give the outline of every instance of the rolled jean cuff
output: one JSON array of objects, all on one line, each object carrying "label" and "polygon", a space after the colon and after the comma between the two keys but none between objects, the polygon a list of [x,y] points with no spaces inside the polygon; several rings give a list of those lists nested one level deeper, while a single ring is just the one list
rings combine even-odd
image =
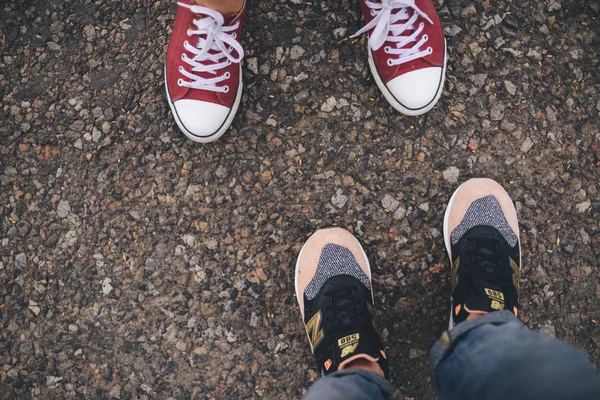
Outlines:
[{"label": "rolled jean cuff", "polygon": [[376,373],[362,369],[356,368],[349,368],[343,370],[332,373],[329,377],[338,378],[346,376],[354,375],[358,375],[379,387],[385,399],[393,399],[396,390],[394,386],[386,379],[382,376]]},{"label": "rolled jean cuff", "polygon": [[502,325],[511,322],[516,322],[522,324],[513,313],[507,310],[502,310],[489,313],[481,317],[472,320],[468,320],[458,324],[453,328],[443,333],[441,337],[434,345],[431,351],[430,358],[432,374],[435,374],[435,367],[441,362],[450,354],[458,342],[472,330],[480,326],[488,324],[497,325]]}]

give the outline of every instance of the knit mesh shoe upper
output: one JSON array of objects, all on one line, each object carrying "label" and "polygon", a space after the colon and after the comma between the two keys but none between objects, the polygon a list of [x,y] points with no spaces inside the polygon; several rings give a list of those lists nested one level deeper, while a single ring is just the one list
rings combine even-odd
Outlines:
[{"label": "knit mesh shoe upper", "polygon": [[357,279],[369,290],[371,290],[370,280],[361,268],[352,254],[347,248],[331,243],[324,246],[320,257],[316,273],[306,288],[304,292],[307,299],[311,300],[315,298],[327,280],[338,275],[348,275]]},{"label": "knit mesh shoe upper", "polygon": [[515,246],[518,241],[517,235],[512,231],[496,198],[492,195],[488,195],[472,202],[469,207],[464,217],[458,226],[451,233],[452,244],[455,245],[465,234],[470,229],[479,225],[486,225],[495,228],[502,236],[506,240],[510,246]]}]

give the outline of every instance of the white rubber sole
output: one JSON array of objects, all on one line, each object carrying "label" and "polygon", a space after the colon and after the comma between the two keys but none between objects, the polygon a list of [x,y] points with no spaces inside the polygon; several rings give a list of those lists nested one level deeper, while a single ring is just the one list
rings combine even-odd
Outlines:
[{"label": "white rubber sole", "polygon": [[453,193],[447,205],[444,215],[443,226],[443,230],[444,242],[450,262],[452,264],[451,248],[450,237],[449,227],[448,227],[450,212],[453,202],[458,191],[462,185],[453,192]]},{"label": "white rubber sole", "polygon": [[417,110],[407,108],[398,102],[381,79],[378,72],[373,59],[371,50],[367,42],[368,60],[372,75],[374,78],[377,85],[390,105],[402,114],[410,116],[419,116],[424,114],[431,110],[438,102],[441,96],[445,82],[447,59],[447,51],[446,42],[444,39],[444,45],[445,55],[441,81],[436,95],[432,101],[425,107]]},{"label": "white rubber sole", "polygon": [[[449,229],[449,221],[450,211],[454,200],[457,193],[463,184],[461,184],[454,192],[451,197],[448,203],[444,214],[443,231],[444,242],[447,252],[449,259],[450,265],[452,265],[451,243],[451,239]],[[519,247],[519,257],[520,255],[519,265],[523,265],[521,264],[522,258],[520,236],[520,229],[517,221],[517,230],[516,234],[518,239]],[[454,325],[452,314],[452,306],[453,300],[451,296],[450,300],[451,308],[450,306],[449,329],[451,329]],[[516,209],[514,203],[511,198],[511,204],[516,215]]]},{"label": "white rubber sole", "polygon": [[240,63],[239,86],[234,103],[230,112],[218,131],[214,134],[206,137],[196,135],[186,129],[178,116],[170,96],[167,85],[166,65],[164,69],[165,89],[168,103],[170,107],[173,117],[182,133],[183,133],[190,139],[199,143],[209,143],[217,140],[227,132],[231,125],[237,113],[240,104],[243,89],[241,64]]},{"label": "white rubber sole", "polygon": [[[450,239],[450,234],[448,230],[448,226],[450,211],[456,194],[460,188],[460,185],[454,192],[451,197],[448,203],[444,214],[443,231],[444,242],[447,252],[449,258],[450,266],[452,266],[451,246]],[[450,299],[450,303],[451,307],[450,306],[449,325],[449,330],[453,328],[454,324],[452,313],[452,308],[453,300],[451,295]]]}]

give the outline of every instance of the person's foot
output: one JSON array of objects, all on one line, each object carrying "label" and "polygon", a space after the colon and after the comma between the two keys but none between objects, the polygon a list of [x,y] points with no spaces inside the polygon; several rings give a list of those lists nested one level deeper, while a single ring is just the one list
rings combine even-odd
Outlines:
[{"label": "person's foot", "polygon": [[179,1],[175,24],[169,45],[165,70],[165,83],[168,102],[177,125],[186,136],[195,141],[205,143],[213,141],[222,136],[230,126],[240,104],[242,89],[241,61],[245,53],[239,42],[245,10],[245,5],[238,14],[226,16],[212,9],[199,6],[192,0]]},{"label": "person's foot", "polygon": [[468,319],[494,311],[508,310],[518,316],[519,306],[519,288],[518,284],[521,274],[521,257],[518,222],[515,207],[507,192],[497,183],[490,179],[471,179],[460,186],[452,196],[447,206],[444,218],[444,241],[450,259],[452,292],[451,305],[450,328]]},{"label": "person's foot", "polygon": [[379,331],[376,324],[369,262],[360,244],[352,234],[342,228],[331,228],[317,231],[308,240],[300,252],[296,265],[295,278],[296,295],[311,347],[317,362],[319,372],[324,375],[361,363],[371,365],[372,370],[388,375],[388,364]]},{"label": "person's foot", "polygon": [[369,34],[368,47],[370,68],[376,82],[385,97],[394,108],[405,115],[414,116],[421,115],[432,109],[440,98],[444,83],[446,67],[446,44],[438,14],[432,0],[361,0],[361,6],[366,25],[352,37],[355,37],[365,32]]}]

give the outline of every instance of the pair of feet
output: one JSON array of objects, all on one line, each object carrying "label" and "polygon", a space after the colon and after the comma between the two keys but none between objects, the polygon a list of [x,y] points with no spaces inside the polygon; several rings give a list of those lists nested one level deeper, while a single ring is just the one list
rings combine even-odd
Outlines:
[{"label": "pair of feet", "polygon": [[[165,72],[165,83],[168,101],[174,117],[181,131],[192,140],[204,143],[214,141],[224,134],[230,126],[240,105],[242,89],[242,75],[241,64],[244,54],[240,41],[247,0],[238,14],[226,15],[207,7],[200,6],[193,0],[180,0],[168,51]],[[440,21],[432,0],[359,0],[366,25],[354,35],[369,34],[368,58],[371,71],[378,86],[390,104],[401,113],[412,116],[421,115],[433,108],[441,96],[446,68],[446,45]]]},{"label": "pair of feet", "polygon": [[[359,366],[388,376],[389,368],[376,319],[369,261],[358,240],[349,232],[340,228],[331,228],[318,231],[309,238],[298,256],[295,275],[296,294],[311,347],[321,374],[325,375],[348,367]],[[466,320],[498,310],[509,310],[518,316],[519,304],[519,286],[521,258],[518,222],[515,208],[509,196],[501,185],[490,179],[471,179],[460,186],[451,197],[444,216],[444,241],[451,263],[451,299],[450,328]]]}]

